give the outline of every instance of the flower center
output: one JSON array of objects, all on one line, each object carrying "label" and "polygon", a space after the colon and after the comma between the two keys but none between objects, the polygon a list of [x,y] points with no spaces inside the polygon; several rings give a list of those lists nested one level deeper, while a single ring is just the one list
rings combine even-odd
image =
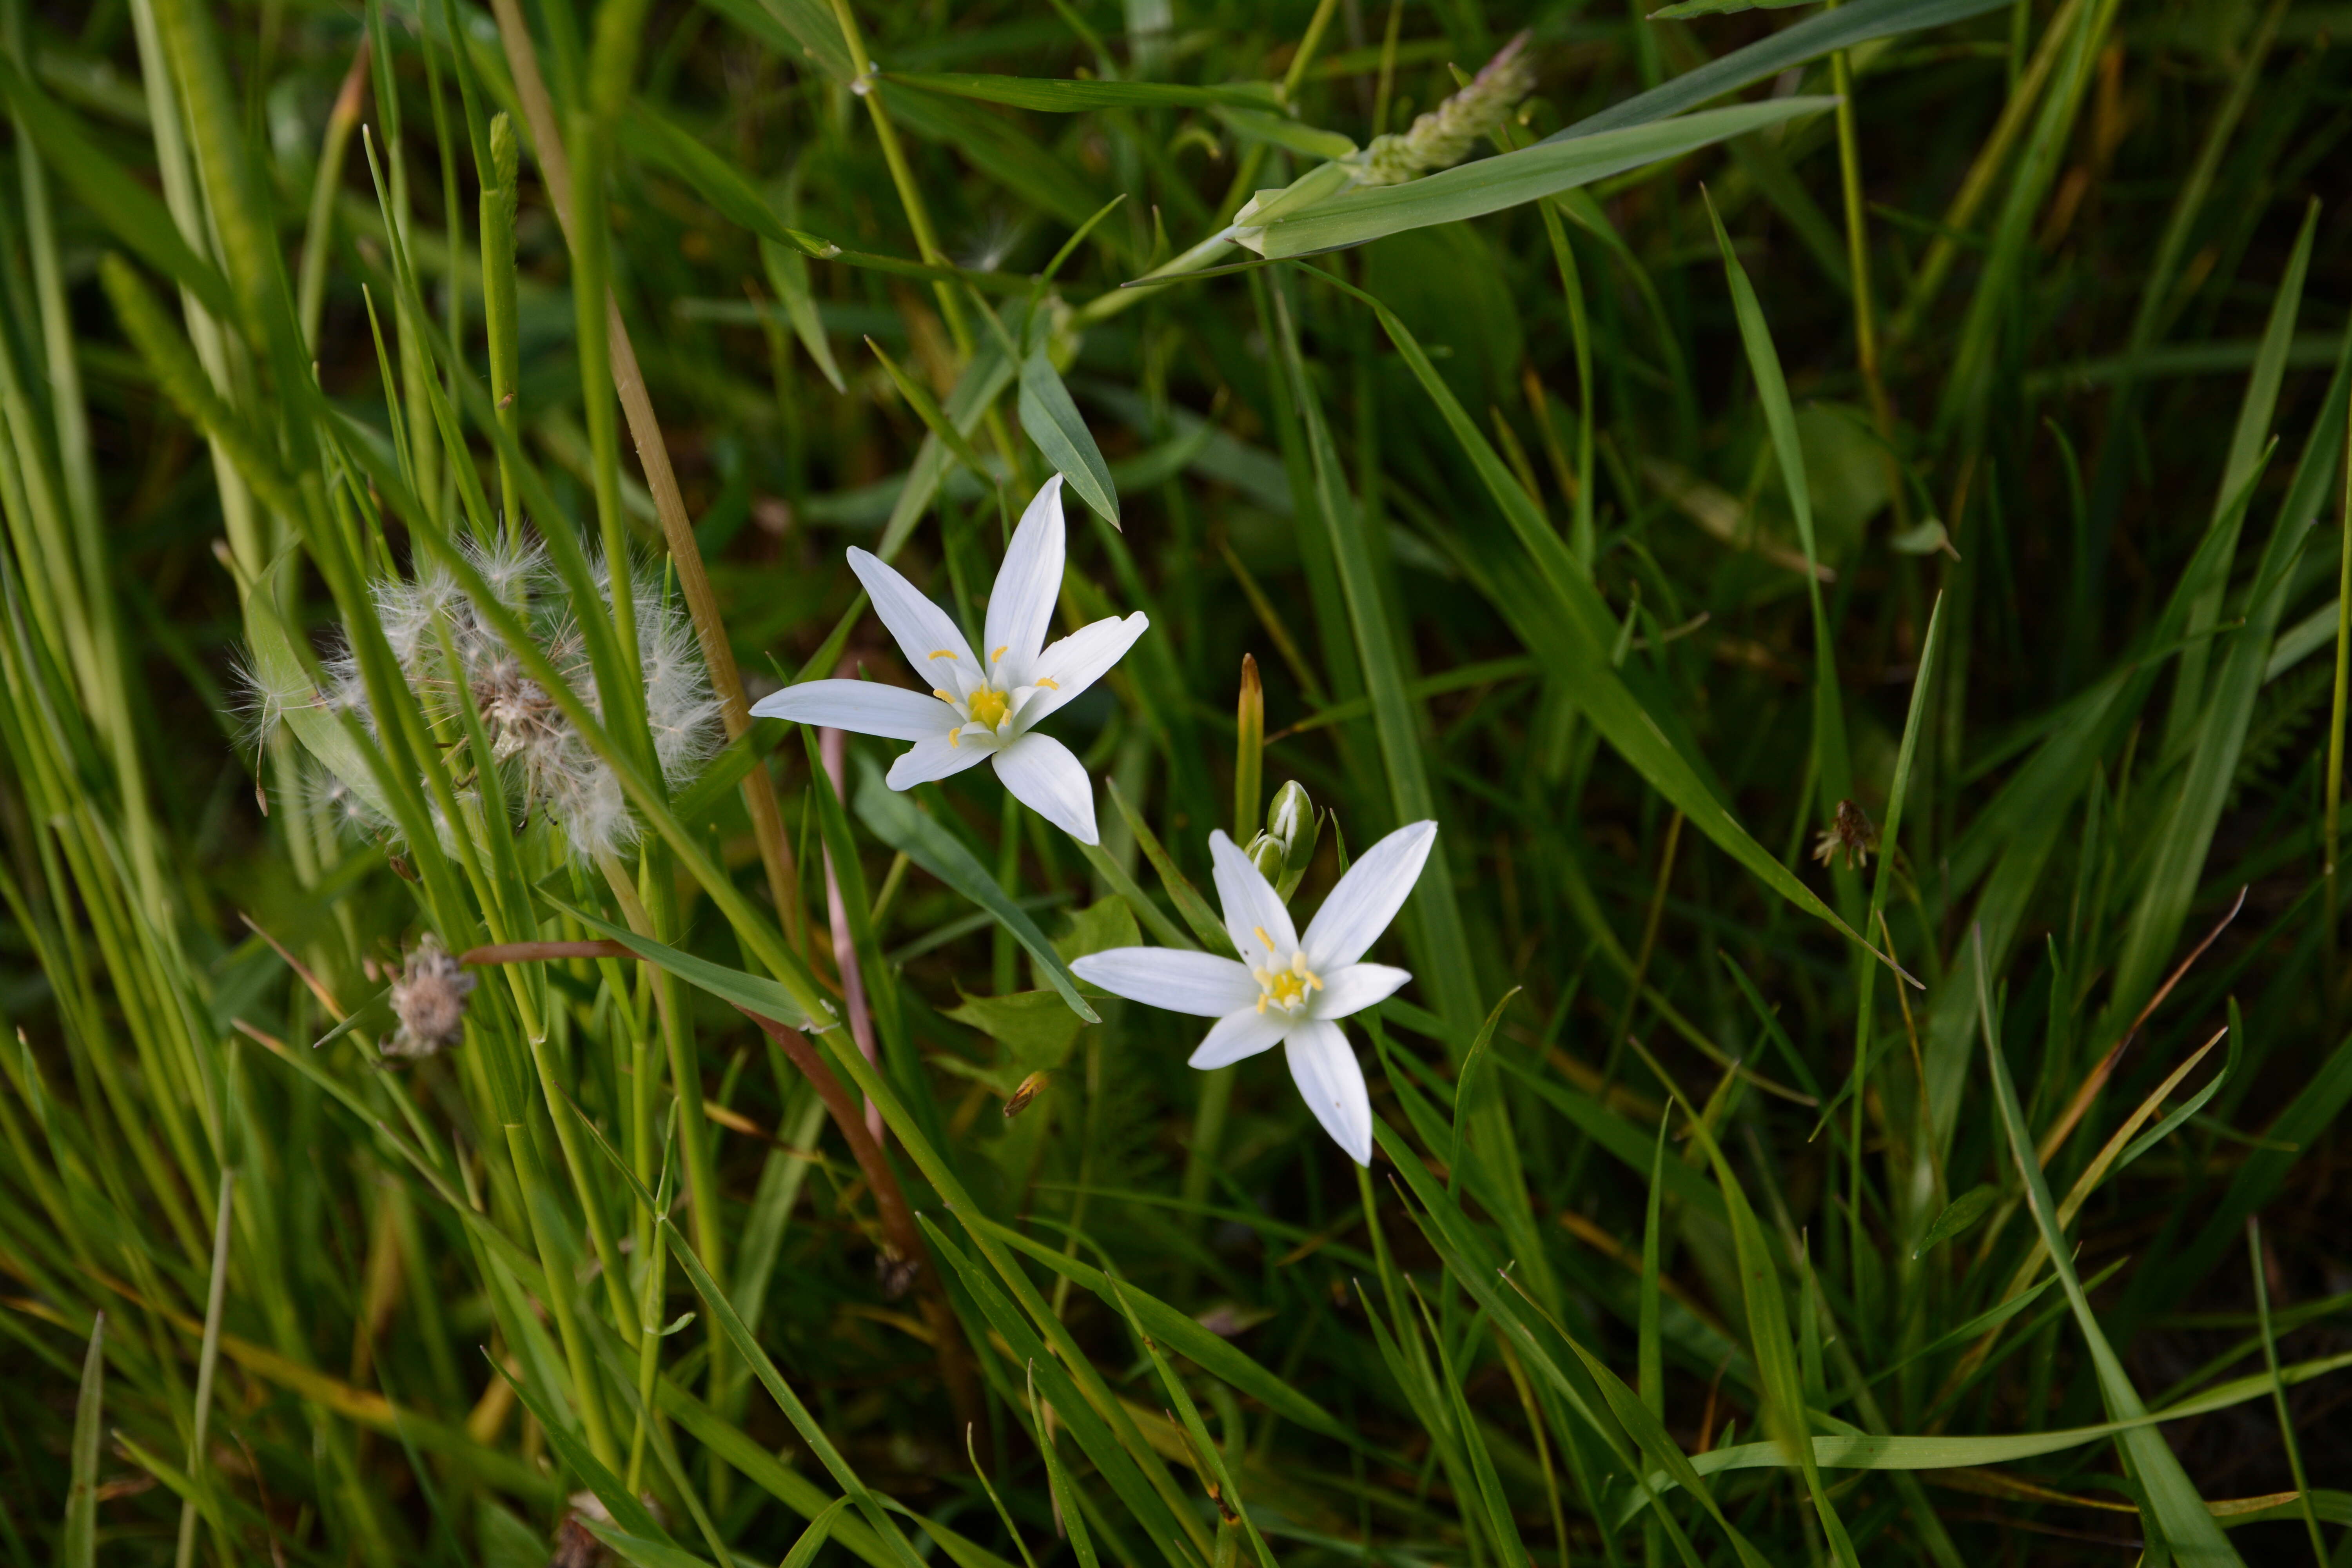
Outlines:
[{"label": "flower center", "polygon": [[1263,991],[1255,1010],[1262,1016],[1270,1005],[1295,1016],[1307,1007],[1311,993],[1323,990],[1324,982],[1308,968],[1304,952],[1294,952],[1286,965],[1276,966],[1270,951],[1266,965],[1254,968],[1252,973]]},{"label": "flower center", "polygon": [[971,721],[979,723],[992,731],[1000,729],[1009,715],[1011,708],[1010,700],[1006,694],[992,687],[982,687],[970,694],[967,703]]}]

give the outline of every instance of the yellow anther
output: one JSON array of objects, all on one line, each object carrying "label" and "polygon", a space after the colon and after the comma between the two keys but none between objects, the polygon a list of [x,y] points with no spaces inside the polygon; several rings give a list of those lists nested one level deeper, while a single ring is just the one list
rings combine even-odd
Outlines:
[{"label": "yellow anther", "polygon": [[1268,950],[1270,954],[1275,949],[1276,945],[1262,925],[1254,928],[1254,933],[1258,939]]},{"label": "yellow anther", "polygon": [[1049,678],[1038,678],[1034,684],[1039,687],[1058,690],[1059,687],[1057,682]]},{"label": "yellow anther", "polygon": [[950,693],[943,689],[934,689],[933,695],[941,700],[952,702],[953,700]]},{"label": "yellow anther", "polygon": [[948,737],[951,749],[960,749],[960,729],[950,731]]},{"label": "yellow anther", "polygon": [[933,651],[927,656],[929,660],[943,658],[952,660],[957,659],[959,656],[951,650],[941,649]]},{"label": "yellow anther", "polygon": [[990,658],[992,663],[1001,660],[1009,648],[1009,645],[1003,645],[994,649],[992,653]]}]

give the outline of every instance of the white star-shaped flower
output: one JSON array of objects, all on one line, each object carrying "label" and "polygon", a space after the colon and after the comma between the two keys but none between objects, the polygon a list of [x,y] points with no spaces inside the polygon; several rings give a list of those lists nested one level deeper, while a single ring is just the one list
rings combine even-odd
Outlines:
[{"label": "white star-shaped flower", "polygon": [[1214,876],[1226,928],[1243,962],[1204,952],[1165,948],[1120,948],[1080,957],[1070,966],[1079,977],[1114,994],[1174,1012],[1218,1019],[1189,1060],[1194,1068],[1218,1068],[1282,1044],[1295,1081],[1318,1122],[1353,1159],[1368,1166],[1372,1146],[1371,1115],[1364,1076],[1337,1021],[1387,998],[1412,977],[1402,969],[1359,961],[1394,917],[1417,881],[1435,838],[1437,824],[1422,820],[1388,835],[1355,861],[1301,936],[1272,884],[1222,830],[1210,836]]},{"label": "white star-shaped flower", "polygon": [[754,714],[915,742],[891,767],[886,781],[895,791],[946,777],[987,760],[1014,796],[1085,844],[1098,840],[1089,779],[1068,748],[1033,728],[1105,675],[1150,625],[1144,614],[1106,617],[1049,645],[1045,642],[1062,583],[1066,551],[1060,475],[1037,492],[1014,532],[985,608],[985,658],[975,655],[953,620],[887,564],[864,550],[850,548],[847,560],[905,657],[932,690],[931,695],[864,680],[820,679],[788,687],[754,705]]}]

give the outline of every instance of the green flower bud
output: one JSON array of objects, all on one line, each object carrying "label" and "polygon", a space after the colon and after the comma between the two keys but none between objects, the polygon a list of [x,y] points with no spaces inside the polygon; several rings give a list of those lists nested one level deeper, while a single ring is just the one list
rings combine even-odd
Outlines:
[{"label": "green flower bud", "polygon": [[1319,837],[1319,821],[1307,791],[1297,781],[1289,781],[1276,794],[1267,812],[1267,829],[1252,847],[1255,859],[1256,842],[1280,846],[1279,871],[1260,865],[1286,902],[1295,890],[1311,861]]},{"label": "green flower bud", "polygon": [[1244,853],[1269,882],[1278,884],[1285,867],[1286,845],[1268,832],[1260,832],[1244,847]]}]

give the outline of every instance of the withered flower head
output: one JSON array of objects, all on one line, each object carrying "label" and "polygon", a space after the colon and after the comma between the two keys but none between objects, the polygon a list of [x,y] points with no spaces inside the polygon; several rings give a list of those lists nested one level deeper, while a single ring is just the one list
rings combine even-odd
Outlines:
[{"label": "withered flower head", "polygon": [[1869,855],[1879,847],[1879,829],[1862,808],[1852,800],[1841,800],[1836,806],[1832,826],[1819,834],[1813,852],[1814,858],[1825,867],[1842,852],[1849,868],[1868,866]]},{"label": "withered flower head", "polygon": [[458,1044],[462,1038],[466,1000],[479,978],[465,970],[446,952],[436,935],[427,932],[406,958],[402,976],[391,983],[391,998],[401,1026],[383,1048],[387,1055],[407,1058],[427,1058]]}]

